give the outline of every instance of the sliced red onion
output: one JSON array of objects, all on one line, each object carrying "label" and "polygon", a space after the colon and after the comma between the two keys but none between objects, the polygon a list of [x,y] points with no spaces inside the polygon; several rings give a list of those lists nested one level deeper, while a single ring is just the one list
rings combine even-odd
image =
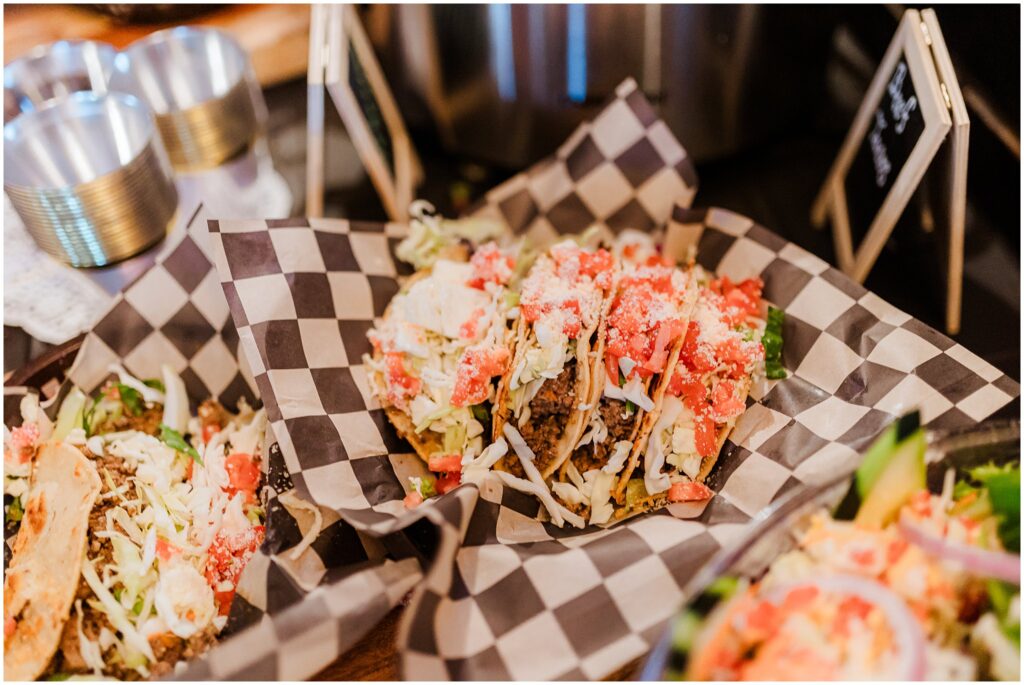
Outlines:
[{"label": "sliced red onion", "polygon": [[828,593],[857,597],[882,610],[893,634],[900,672],[894,675],[895,680],[913,681],[924,680],[926,675],[925,638],[919,623],[911,613],[904,600],[887,587],[873,580],[858,576],[837,574],[806,582],[782,586],[767,593],[765,599],[776,604],[780,604],[791,591],[806,587],[813,587]]},{"label": "sliced red onion", "polygon": [[1001,551],[989,550],[944,538],[928,531],[912,520],[905,511],[901,516],[898,525],[900,531],[906,540],[932,555],[942,559],[957,561],[972,573],[988,578],[995,578],[1016,584],[1020,583],[1021,560],[1020,556]]}]

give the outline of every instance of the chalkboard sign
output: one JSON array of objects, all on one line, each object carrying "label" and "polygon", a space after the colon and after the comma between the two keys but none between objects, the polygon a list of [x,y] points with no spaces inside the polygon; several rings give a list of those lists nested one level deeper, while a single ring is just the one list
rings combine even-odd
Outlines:
[{"label": "chalkboard sign", "polygon": [[859,245],[866,235],[873,219],[877,216],[901,169],[905,167],[925,127],[924,121],[905,58],[901,57],[888,80],[881,103],[873,112],[868,132],[861,144],[844,180],[844,186],[852,241]]},{"label": "chalkboard sign", "polygon": [[383,113],[357,54],[354,47],[350,43],[349,50],[349,69],[348,80],[349,86],[366,120],[378,149],[385,160],[389,171],[393,177],[395,173],[394,154],[391,136],[384,119]]},{"label": "chalkboard sign", "polygon": [[900,216],[935,156],[951,125],[949,108],[937,73],[930,35],[917,10],[907,10],[872,82],[812,211],[812,223],[822,226],[827,218],[831,219],[840,269],[859,281],[864,280]]},{"label": "chalkboard sign", "polygon": [[[408,209],[414,197],[414,190],[422,172],[396,104],[354,6],[347,4],[312,8],[311,23],[311,68],[318,72],[309,76],[310,86],[315,90],[317,77],[323,75],[323,85],[331,97],[388,215],[394,221],[408,220]],[[308,132],[317,133],[322,125],[321,114],[317,112],[317,122],[308,122]],[[306,174],[322,180],[322,175]]]}]

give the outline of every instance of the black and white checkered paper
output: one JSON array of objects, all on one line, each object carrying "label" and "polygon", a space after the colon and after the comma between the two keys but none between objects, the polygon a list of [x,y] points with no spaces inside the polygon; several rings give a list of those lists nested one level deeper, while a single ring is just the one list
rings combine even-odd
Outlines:
[{"label": "black and white checkered paper", "polygon": [[211,221],[210,245],[244,350],[296,489],[366,534],[394,533],[425,517],[439,527],[433,562],[405,614],[399,636],[404,676],[411,679],[600,679],[652,648],[694,572],[763,508],[791,488],[853,466],[861,449],[896,415],[917,406],[931,426],[950,426],[978,421],[998,411],[1013,411],[1020,387],[973,354],[871,294],[817,258],[745,218],[724,210],[689,211],[697,180],[685,152],[630,80],[592,123],[584,124],[556,154],[490,192],[473,214],[502,220],[513,231],[542,239],[597,226],[614,233],[626,228],[658,229],[699,242],[698,260],[706,267],[736,279],[759,275],[765,280],[765,297],[787,310],[784,357],[790,376],[782,381],[759,381],[709,481],[717,495],[708,503],[677,504],[606,530],[562,530],[536,520],[537,501],[493,482],[463,486],[410,512],[403,509],[404,481],[425,467],[395,433],[370,390],[360,357],[371,350],[365,335],[398,290],[404,269],[392,255],[404,227],[333,220]]},{"label": "black and white checkered paper", "polygon": [[[304,507],[288,506],[279,498],[294,489],[280,451],[269,433],[264,449],[267,484],[264,494],[267,511],[266,539],[241,576],[223,642],[178,675],[187,679],[213,678],[292,679],[311,677],[355,642],[401,600],[423,575],[409,545],[363,537],[329,508],[321,510],[320,533],[301,555],[292,553],[314,522],[314,514]],[[238,350],[238,339],[220,283],[206,248],[208,215],[200,208],[175,228],[159,250],[155,264],[124,290],[85,339],[65,382],[46,406],[52,416],[72,384],[90,394],[111,376],[108,365],[118,362],[137,377],[160,377],[162,364],[168,364],[181,375],[193,403],[214,396],[230,409],[242,398],[258,403],[252,376]],[[5,388],[4,417],[8,426],[20,423],[18,405],[27,388]]]}]

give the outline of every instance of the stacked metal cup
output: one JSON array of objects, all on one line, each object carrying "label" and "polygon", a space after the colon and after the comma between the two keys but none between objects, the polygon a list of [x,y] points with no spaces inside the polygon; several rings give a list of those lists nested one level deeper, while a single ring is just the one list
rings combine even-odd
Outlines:
[{"label": "stacked metal cup", "polygon": [[157,125],[173,165],[180,172],[191,172],[217,167],[247,149],[260,135],[266,119],[266,109],[246,52],[228,35],[213,29],[183,26],[155,33],[129,46],[115,58],[115,67],[110,83],[111,90],[130,92],[148,104],[155,114]]},{"label": "stacked metal cup", "polygon": [[178,198],[170,166],[148,107],[130,94],[86,92],[65,96],[22,114],[4,127],[4,190],[37,244],[51,256],[77,267],[103,266],[131,257],[163,239],[174,218]]},{"label": "stacked metal cup", "polygon": [[52,100],[80,91],[106,92],[117,51],[109,44],[93,41],[61,41],[50,44],[38,46],[25,55],[13,61],[4,68],[5,101],[4,120],[5,124],[24,112],[32,111]]}]

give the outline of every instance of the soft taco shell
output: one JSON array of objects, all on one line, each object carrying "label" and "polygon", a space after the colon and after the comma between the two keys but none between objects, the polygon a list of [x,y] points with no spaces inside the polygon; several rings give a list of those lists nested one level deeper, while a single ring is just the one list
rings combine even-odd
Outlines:
[{"label": "soft taco shell", "polygon": [[36,457],[24,516],[13,547],[13,555],[4,583],[5,634],[7,620],[13,618],[16,622],[12,633],[5,638],[4,672],[6,680],[35,680],[45,671],[57,649],[79,584],[87,539],[90,513],[101,488],[101,482],[94,464],[78,448],[62,442],[48,442],[41,447]]}]

